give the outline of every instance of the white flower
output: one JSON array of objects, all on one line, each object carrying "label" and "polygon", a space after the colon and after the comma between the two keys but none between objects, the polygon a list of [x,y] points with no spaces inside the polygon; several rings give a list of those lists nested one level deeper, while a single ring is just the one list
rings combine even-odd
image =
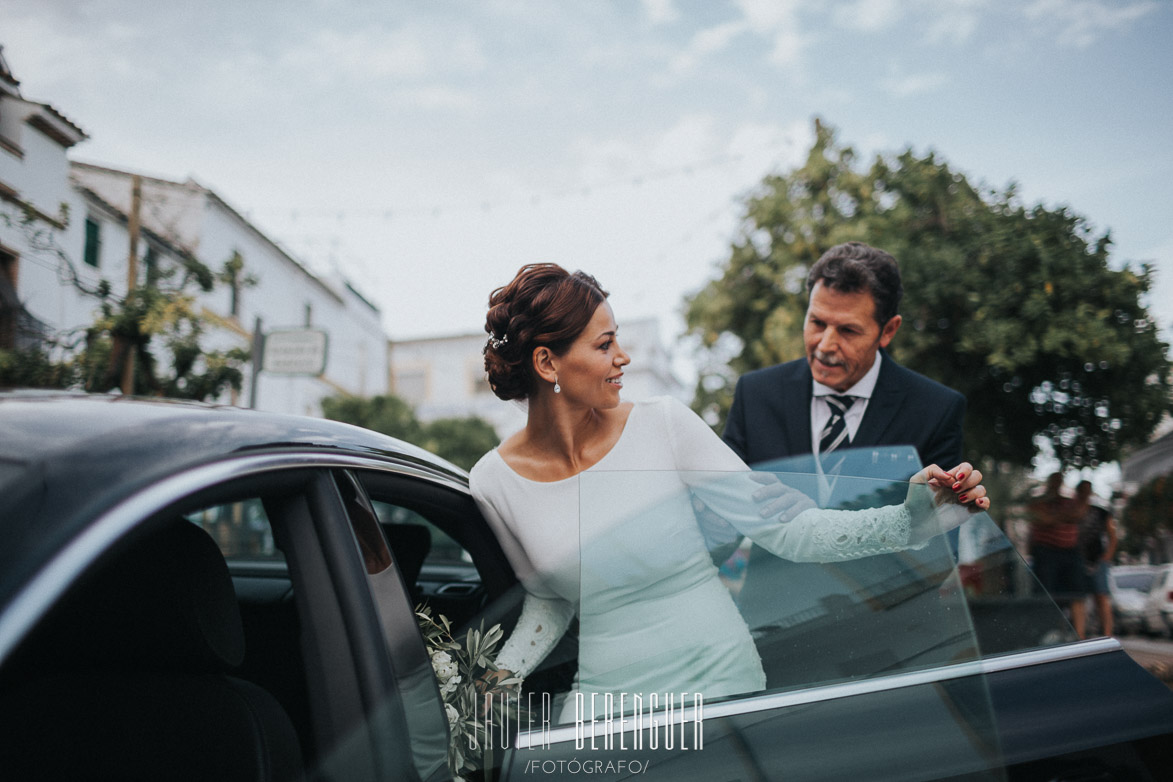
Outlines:
[{"label": "white flower", "polygon": [[460,719],[460,715],[454,706],[450,704],[445,704],[445,711],[449,724],[450,728],[454,728]]},{"label": "white flower", "polygon": [[452,677],[458,673],[458,666],[447,652],[440,651],[432,655],[431,661],[435,674],[441,683],[445,683]]},{"label": "white flower", "polygon": [[441,695],[446,698],[450,694],[456,691],[457,687],[462,682],[462,677],[459,675],[455,675],[450,678],[441,685],[440,688]]}]

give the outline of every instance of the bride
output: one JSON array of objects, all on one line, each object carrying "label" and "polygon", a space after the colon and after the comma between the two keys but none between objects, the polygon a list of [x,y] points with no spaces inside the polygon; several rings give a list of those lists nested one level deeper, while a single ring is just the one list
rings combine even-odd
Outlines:
[{"label": "bride", "polygon": [[492,292],[486,323],[485,369],[494,392],[501,399],[528,402],[527,424],[480,460],[469,474],[472,496],[500,542],[527,593],[520,618],[498,656],[494,682],[530,674],[560,639],[577,613],[581,622],[576,693],[628,694],[698,692],[707,698],[765,689],[765,677],[753,641],[713,563],[690,500],[690,491],[737,530],[781,557],[795,561],[828,562],[917,547],[942,530],[938,507],[989,508],[980,473],[964,463],[949,471],[930,465],[912,480],[926,485],[900,505],[860,511],[821,510],[800,494],[776,487],[788,508],[780,517],[763,518],[747,497],[761,486],[762,473],[754,473],[690,410],[674,398],[662,397],[634,403],[619,399],[629,355],[621,348],[608,296],[593,277],[552,264],[525,265],[509,284]]}]

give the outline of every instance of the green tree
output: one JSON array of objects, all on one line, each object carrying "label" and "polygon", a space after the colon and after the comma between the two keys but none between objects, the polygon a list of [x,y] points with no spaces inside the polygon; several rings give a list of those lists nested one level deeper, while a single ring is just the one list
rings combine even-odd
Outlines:
[{"label": "green tree", "polygon": [[398,397],[391,395],[381,395],[368,398],[338,395],[321,399],[322,414],[326,418],[352,424],[415,444],[421,442],[423,430],[410,405]]},{"label": "green tree", "polygon": [[478,417],[444,418],[427,423],[420,422],[409,404],[394,395],[382,395],[368,398],[337,396],[324,398],[321,403],[324,417],[353,424],[394,437],[419,446],[446,459],[466,470],[471,469],[478,459],[498,444],[497,435],[489,423]]},{"label": "green tree", "polygon": [[1131,553],[1139,553],[1151,539],[1171,530],[1173,523],[1173,475],[1164,475],[1153,479],[1141,487],[1128,501],[1123,512],[1123,523],[1127,531],[1126,546]]},{"label": "green tree", "polygon": [[486,420],[473,416],[458,418],[443,418],[432,421],[424,425],[423,437],[419,444],[428,450],[439,455],[466,470],[470,470],[483,455],[498,445],[499,440],[493,427]]},{"label": "green tree", "polygon": [[810,265],[828,248],[842,241],[859,240],[888,250],[899,260],[905,285],[904,324],[890,348],[897,361],[962,391],[969,403],[966,427],[967,454],[1009,465],[1028,466],[1043,437],[1065,467],[1078,468],[1116,459],[1126,446],[1145,442],[1171,404],[1168,348],[1142,302],[1153,278],[1150,266],[1116,268],[1109,262],[1110,236],[1095,234],[1089,222],[1066,207],[1024,206],[1012,185],[1002,190],[976,186],[932,152],[879,156],[865,169],[851,148],[837,143],[833,129],[816,120],[814,143],[803,165],[789,172],[769,175],[746,200],[743,227],[715,278],[687,301],[687,321],[707,354],[694,405],[719,427],[731,397],[731,382],[739,373],[802,356],[801,329],[806,305],[805,278]]}]

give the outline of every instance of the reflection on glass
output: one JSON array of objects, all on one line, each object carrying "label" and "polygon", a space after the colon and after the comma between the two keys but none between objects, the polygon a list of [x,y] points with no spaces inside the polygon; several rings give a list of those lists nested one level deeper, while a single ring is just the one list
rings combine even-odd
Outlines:
[{"label": "reflection on glass", "polygon": [[[731,696],[849,681],[975,660],[979,657],[1069,640],[1067,627],[1051,602],[1012,576],[1019,560],[991,518],[951,503],[936,506],[928,486],[903,482],[836,476],[833,491],[826,491],[826,476],[783,473],[682,473],[597,471],[581,475],[580,542],[579,668],[573,694],[609,693],[647,701],[652,693],[701,693],[708,704]],[[573,699],[567,699],[560,718],[574,720]],[[770,505],[758,498],[766,488]]]},{"label": "reflection on glass", "polygon": [[226,559],[230,561],[284,561],[284,555],[276,546],[269,521],[261,500],[256,498],[243,501],[218,505],[188,514],[184,517],[201,527],[210,534],[217,543]]},{"label": "reflection on glass", "polygon": [[[650,472],[590,473],[581,477],[580,637],[578,691],[585,693],[621,693],[648,698],[653,693],[701,692],[708,700],[795,683],[796,674],[807,684],[882,671],[935,649],[947,647],[947,659],[976,656],[959,589],[932,599],[956,602],[948,624],[931,628],[931,637],[884,655],[861,655],[854,637],[861,629],[848,608],[861,603],[868,614],[877,613],[876,594],[900,594],[899,602],[907,602],[926,575],[952,572],[952,555],[940,533],[944,521],[924,486],[898,485],[907,499],[889,505],[891,484],[866,482],[851,509],[818,507],[808,477],[757,473],[664,473]],[[798,584],[791,590],[761,596],[749,591],[749,578],[741,582],[737,601],[723,583],[711,552],[746,536],[772,553],[783,568],[790,563],[840,563],[913,548],[920,549],[911,558],[875,572],[863,582],[827,568],[828,578]],[[820,670],[798,672],[776,629],[830,627],[834,632],[804,641],[829,647],[819,650]],[[757,639],[737,605],[767,602],[769,623],[756,622]],[[765,492],[775,509],[763,518],[763,502],[753,499]],[[782,681],[770,684],[770,669],[783,671]],[[706,510],[698,519],[694,494]],[[882,627],[867,627],[868,632],[885,632]]]}]

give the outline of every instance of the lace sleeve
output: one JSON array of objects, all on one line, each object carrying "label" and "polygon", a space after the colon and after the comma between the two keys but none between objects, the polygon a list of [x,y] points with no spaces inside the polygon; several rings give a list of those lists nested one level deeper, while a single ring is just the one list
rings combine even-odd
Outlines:
[{"label": "lace sleeve", "polygon": [[820,509],[797,489],[790,490],[808,507],[792,516],[763,518],[753,497],[764,485],[752,479],[745,464],[723,443],[702,420],[674,399],[665,405],[666,425],[673,444],[677,468],[699,502],[727,523],[724,530],[718,525],[700,524],[707,543],[728,538],[728,526],[782,558],[802,562],[833,562],[923,547],[930,538],[964,521],[966,510],[958,505],[935,509],[928,487],[911,485],[904,504],[857,510]]},{"label": "lace sleeve", "polygon": [[841,561],[923,547],[929,539],[942,532],[942,516],[935,510],[927,487],[911,486],[908,497],[903,504],[853,510],[814,508],[808,499],[806,509],[791,515],[763,517],[751,495],[763,485],[748,479],[749,473],[731,473],[692,482],[691,488],[702,501],[740,532],[775,555],[791,561],[823,563]]},{"label": "lace sleeve", "polygon": [[529,675],[554,647],[564,634],[574,614],[574,606],[568,601],[556,598],[543,598],[526,593],[521,614],[513,631],[505,642],[496,659],[498,667],[508,670],[523,678]]},{"label": "lace sleeve", "polygon": [[802,512],[787,524],[776,525],[781,535],[771,537],[765,529],[754,533],[754,540],[771,549],[780,542],[782,550],[774,552],[794,561],[833,562],[922,547],[912,542],[912,516],[905,504],[857,510],[810,509]]}]

